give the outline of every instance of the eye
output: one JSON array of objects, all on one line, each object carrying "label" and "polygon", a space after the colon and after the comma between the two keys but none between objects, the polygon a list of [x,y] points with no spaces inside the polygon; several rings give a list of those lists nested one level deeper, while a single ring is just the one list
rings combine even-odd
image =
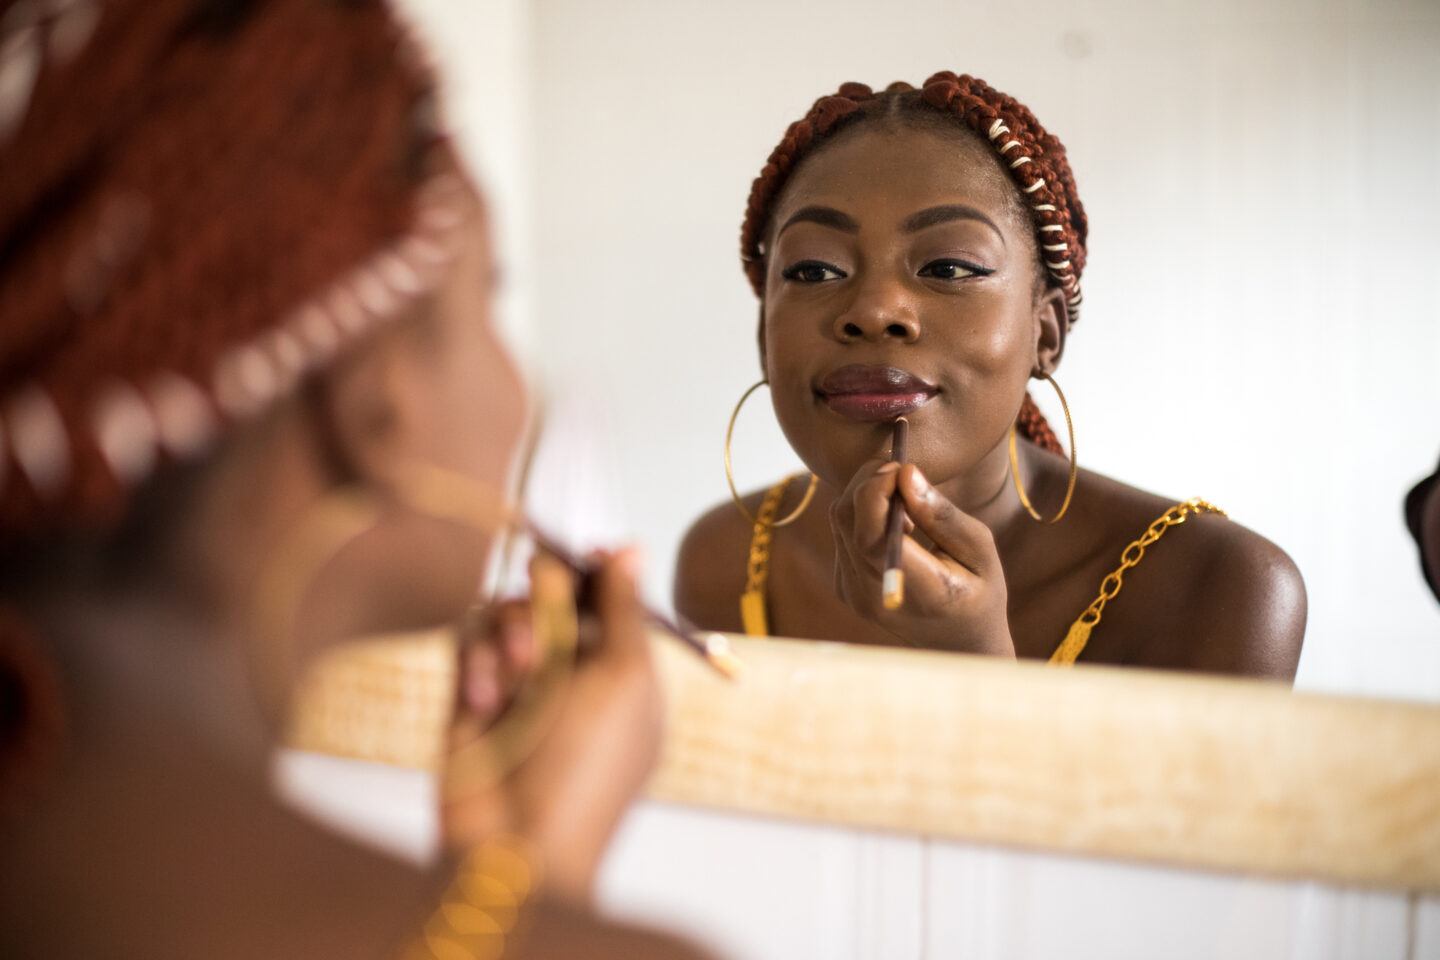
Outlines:
[{"label": "eye", "polygon": [[959,280],[974,276],[987,276],[995,272],[993,269],[982,267],[976,264],[956,259],[938,259],[925,264],[918,273],[919,276],[945,280]]},{"label": "eye", "polygon": [[782,277],[787,280],[805,283],[818,283],[846,278],[847,274],[835,266],[817,260],[802,260],[782,270]]}]

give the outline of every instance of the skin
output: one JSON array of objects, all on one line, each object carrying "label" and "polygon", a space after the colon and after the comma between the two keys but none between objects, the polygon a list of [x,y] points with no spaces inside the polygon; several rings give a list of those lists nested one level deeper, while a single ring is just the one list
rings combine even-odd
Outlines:
[{"label": "skin", "polygon": [[[594,642],[535,751],[501,783],[481,792],[446,789],[467,770],[442,771],[442,821],[450,854],[439,868],[418,869],[333,835],[274,799],[271,784],[274,720],[256,705],[283,700],[296,675],[259,669],[275,665],[248,629],[252,585],[266,559],[316,499],[343,482],[383,496],[401,465],[418,460],[443,466],[481,484],[497,485],[505,475],[524,416],[524,390],[490,323],[494,264],[483,210],[476,196],[463,253],[436,297],[358,347],[307,391],[228,439],[169,528],[153,589],[112,596],[65,594],[30,612],[47,641],[31,650],[60,674],[68,722],[58,767],[0,822],[0,952],[7,956],[97,956],[149,958],[394,957],[438,903],[454,855],[500,831],[523,836],[536,848],[548,883],[532,902],[530,932],[509,944],[509,956],[693,957],[697,951],[662,935],[598,921],[585,906],[603,848],[656,759],[661,708],[636,595],[636,558],[630,553],[600,556],[595,609],[583,623]],[[352,589],[336,594],[352,620],[332,610],[311,611],[317,622],[346,626],[459,613],[473,596],[475,578],[452,575],[456,557],[478,562],[480,544],[431,530],[426,549],[413,549],[417,519],[388,513],[347,563]],[[462,697],[452,736],[487,726],[500,703]],[[471,635],[471,650],[506,648],[505,632],[491,619]],[[498,660],[466,656],[465,688],[480,685],[474,665]],[[278,662],[293,668],[304,656],[290,649]],[[506,682],[524,677],[523,654]],[[255,689],[256,675],[280,689]]]},{"label": "skin", "polygon": [[[963,131],[868,122],[848,130],[801,162],[772,211],[760,343],[776,417],[798,456],[821,480],[815,502],[800,520],[775,535],[768,592],[772,634],[931,648],[1009,657],[1048,658],[1118,560],[1122,549],[1180,498],[1154,496],[1082,468],[1069,512],[1058,526],[1036,524],[1023,510],[1009,477],[1007,434],[1030,379],[1057,371],[1064,353],[1068,316],[1061,292],[1043,283],[1034,234],[1013,187],[988,147]],[[1277,547],[1231,520],[1203,515],[1168,533],[1126,577],[1122,596],[1110,603],[1080,660],[1293,679],[1305,623],[1305,594],[1296,566]],[[682,543],[674,596],[679,613],[706,629],[737,630],[751,527],[727,501],[700,518]],[[910,417],[910,466],[888,467],[890,425],[849,420],[828,408],[815,389],[827,372],[852,363],[901,367],[936,385],[940,392]],[[898,489],[911,524],[902,555],[907,597],[899,612],[880,605],[886,505]],[[1024,484],[1043,515],[1054,514],[1065,492],[1068,463],[1022,440],[1019,465]],[[797,504],[803,484],[796,483],[781,510]],[[964,216],[925,214],[938,208],[966,208]],[[764,493],[745,498],[753,513]]]}]

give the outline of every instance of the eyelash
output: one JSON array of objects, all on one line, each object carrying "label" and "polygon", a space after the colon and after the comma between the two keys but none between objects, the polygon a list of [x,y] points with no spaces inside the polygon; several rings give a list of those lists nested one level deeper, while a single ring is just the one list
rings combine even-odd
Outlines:
[{"label": "eyelash", "polygon": [[[952,282],[966,279],[970,276],[984,277],[992,274],[996,271],[967,261],[951,258],[946,258],[926,263],[917,274],[922,277],[929,276],[939,280]],[[786,280],[810,284],[826,282],[836,279],[845,279],[848,275],[837,267],[819,260],[803,260],[784,269],[781,276]],[[967,276],[959,277],[949,277],[937,276],[926,271],[945,267],[955,267],[967,272]],[[836,274],[834,278],[812,279],[802,279],[802,272],[817,269]]]},{"label": "eyelash", "polygon": [[918,276],[931,276],[938,280],[953,281],[967,279],[967,277],[942,277],[926,272],[938,267],[955,267],[966,271],[969,276],[989,276],[996,271],[992,268],[987,268],[967,261],[951,258],[946,258],[929,262],[923,266],[919,272]]},{"label": "eyelash", "polygon": [[834,279],[843,279],[848,276],[845,272],[830,264],[816,260],[801,260],[782,271],[782,277],[788,281],[798,281],[804,283],[812,283],[827,282],[823,280],[802,280],[800,274],[804,271],[812,269],[819,269],[831,272],[838,275]]}]

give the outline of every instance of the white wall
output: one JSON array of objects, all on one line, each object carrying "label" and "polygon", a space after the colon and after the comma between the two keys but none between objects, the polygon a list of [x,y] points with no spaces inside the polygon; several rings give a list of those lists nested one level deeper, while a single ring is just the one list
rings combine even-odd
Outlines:
[{"label": "white wall", "polygon": [[[720,455],[724,421],[739,392],[758,376],[753,341],[756,306],[737,264],[737,232],[748,185],[786,124],[843,80],[918,82],[937,68],[968,70],[1021,97],[1067,144],[1093,228],[1085,310],[1059,378],[1072,399],[1084,465],[1177,498],[1203,494],[1290,551],[1310,586],[1311,622],[1299,681],[1306,686],[1440,698],[1440,609],[1424,588],[1401,519],[1401,496],[1440,456],[1440,318],[1429,294],[1440,238],[1428,217],[1440,199],[1440,6],[1424,0],[1168,3],[1092,2],[809,2],[665,0],[539,0],[533,5],[536,331],[552,381],[578,369],[609,409],[621,467],[624,511],[651,557],[652,594],[664,601],[677,539],[692,516],[725,496]],[[743,421],[735,455],[742,482],[754,487],[797,465],[762,405]]]}]

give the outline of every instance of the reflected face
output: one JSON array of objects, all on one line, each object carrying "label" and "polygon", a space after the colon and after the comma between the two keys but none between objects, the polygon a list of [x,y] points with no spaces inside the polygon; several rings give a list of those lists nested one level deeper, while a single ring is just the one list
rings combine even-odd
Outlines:
[{"label": "reflected face", "polygon": [[1039,360],[1038,261],[1032,229],[1018,195],[988,147],[964,132],[877,125],[856,127],[806,159],[791,178],[773,211],[768,241],[762,340],[775,411],[789,442],[811,470],[833,486],[842,488],[865,460],[887,454],[890,421],[903,413],[910,421],[911,456],[936,484],[965,473],[1004,440]]}]

